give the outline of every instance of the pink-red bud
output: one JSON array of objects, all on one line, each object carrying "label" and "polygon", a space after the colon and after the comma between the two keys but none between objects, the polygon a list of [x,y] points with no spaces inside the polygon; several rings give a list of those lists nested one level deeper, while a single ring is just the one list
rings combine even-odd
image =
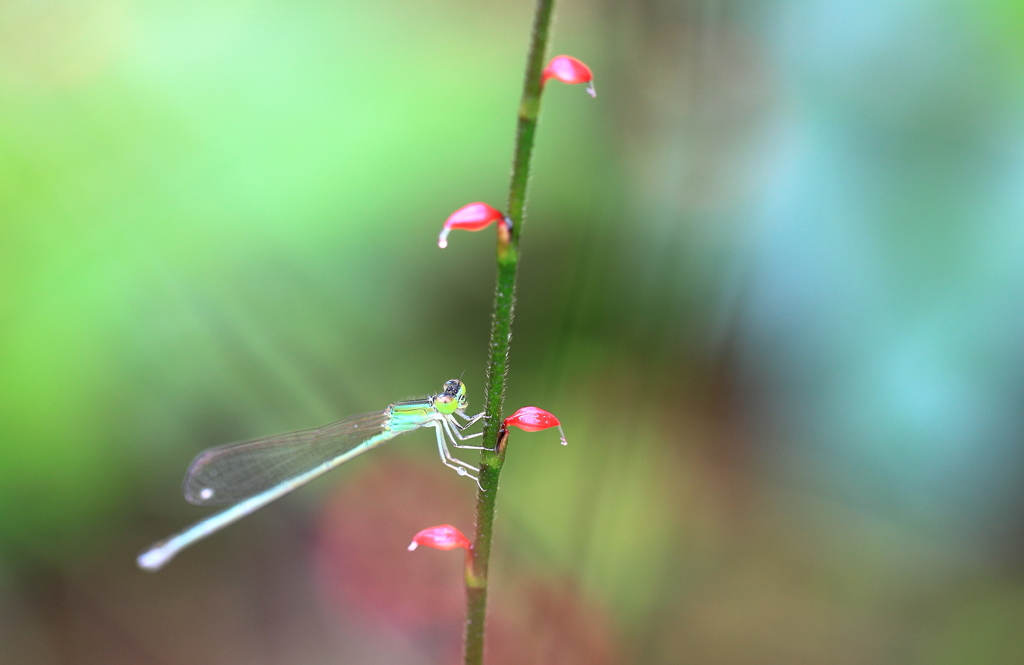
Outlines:
[{"label": "pink-red bud", "polygon": [[468,538],[458,529],[450,525],[444,524],[424,529],[416,534],[408,548],[409,552],[415,550],[419,544],[441,550],[450,550],[462,547],[468,552],[472,546]]},{"label": "pink-red bud", "polygon": [[519,409],[503,421],[504,427],[515,426],[527,432],[535,432],[554,427],[558,427],[561,437],[562,446],[568,444],[558,419],[551,413],[537,407],[527,406]]},{"label": "pink-red bud", "polygon": [[588,66],[578,59],[565,55],[561,55],[553,58],[542,72],[542,84],[546,82],[550,77],[567,84],[588,83],[587,92],[591,97],[596,97],[596,92],[593,85],[593,75]]},{"label": "pink-red bud", "polygon": [[438,243],[439,247],[443,248],[447,247],[447,236],[451,230],[456,229],[470,231],[480,231],[497,220],[507,228],[512,224],[503,213],[487,204],[479,202],[474,202],[460,208],[451,214],[447,219],[439,236]]}]

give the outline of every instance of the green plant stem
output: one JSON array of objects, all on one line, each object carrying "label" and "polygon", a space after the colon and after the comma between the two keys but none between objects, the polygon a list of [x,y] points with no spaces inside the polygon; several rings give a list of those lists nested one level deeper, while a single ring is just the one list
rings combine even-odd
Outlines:
[{"label": "green plant stem", "polygon": [[467,609],[464,650],[464,665],[482,665],[483,656],[489,564],[499,476],[505,457],[505,445],[497,446],[507,377],[519,250],[519,239],[522,231],[531,158],[540,106],[542,87],[541,77],[555,0],[537,0],[521,101],[519,106],[515,148],[506,214],[512,222],[512,234],[499,234],[497,253],[497,275],[489,350],[490,354],[486,384],[485,409],[487,416],[483,440],[491,450],[482,451],[479,475],[480,481],[476,507],[476,529],[471,562],[466,571]]}]

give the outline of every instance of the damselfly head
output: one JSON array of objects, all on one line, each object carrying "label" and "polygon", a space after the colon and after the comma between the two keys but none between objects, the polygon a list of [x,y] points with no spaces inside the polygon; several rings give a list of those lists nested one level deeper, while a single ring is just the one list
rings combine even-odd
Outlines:
[{"label": "damselfly head", "polygon": [[444,385],[442,393],[444,395],[449,395],[456,398],[461,397],[465,395],[465,385],[460,379],[453,379],[446,382]]},{"label": "damselfly head", "polygon": [[[448,413],[466,408],[468,404],[465,385],[461,380],[455,379],[445,382],[442,393],[435,398],[435,405],[440,411]],[[454,405],[450,407],[441,406],[449,404]],[[445,411],[444,408],[449,408],[451,411]]]}]

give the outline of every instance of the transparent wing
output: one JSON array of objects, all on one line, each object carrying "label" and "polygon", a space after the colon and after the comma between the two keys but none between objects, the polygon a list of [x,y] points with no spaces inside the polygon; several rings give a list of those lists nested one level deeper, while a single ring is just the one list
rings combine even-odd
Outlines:
[{"label": "transparent wing", "polygon": [[357,415],[318,428],[225,445],[209,449],[199,454],[190,464],[183,483],[183,490],[186,500],[197,505],[224,505],[237,503],[308,471],[354,448],[368,439],[385,431],[388,418],[384,411]]}]

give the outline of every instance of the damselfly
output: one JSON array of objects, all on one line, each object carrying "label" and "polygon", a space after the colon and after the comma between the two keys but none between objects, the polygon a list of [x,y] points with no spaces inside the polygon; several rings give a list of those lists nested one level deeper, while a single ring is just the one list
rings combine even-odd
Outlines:
[{"label": "damselfly", "polygon": [[[444,464],[479,483],[474,466],[451,456],[447,443],[459,448],[481,450],[482,446],[471,446],[461,442],[478,437],[483,433],[465,435],[463,431],[484,417],[483,412],[471,417],[464,414],[468,404],[464,382],[450,379],[444,385],[442,392],[424,399],[395,402],[382,411],[356,415],[319,428],[215,447],[199,454],[189,466],[183,485],[185,500],[198,505],[232,505],[208,517],[181,532],[153,545],[138,556],[137,563],[144,570],[157,571],[180,551],[355,457],[403,433],[426,427],[434,427],[439,453]],[[456,416],[467,422],[460,424]]]}]

